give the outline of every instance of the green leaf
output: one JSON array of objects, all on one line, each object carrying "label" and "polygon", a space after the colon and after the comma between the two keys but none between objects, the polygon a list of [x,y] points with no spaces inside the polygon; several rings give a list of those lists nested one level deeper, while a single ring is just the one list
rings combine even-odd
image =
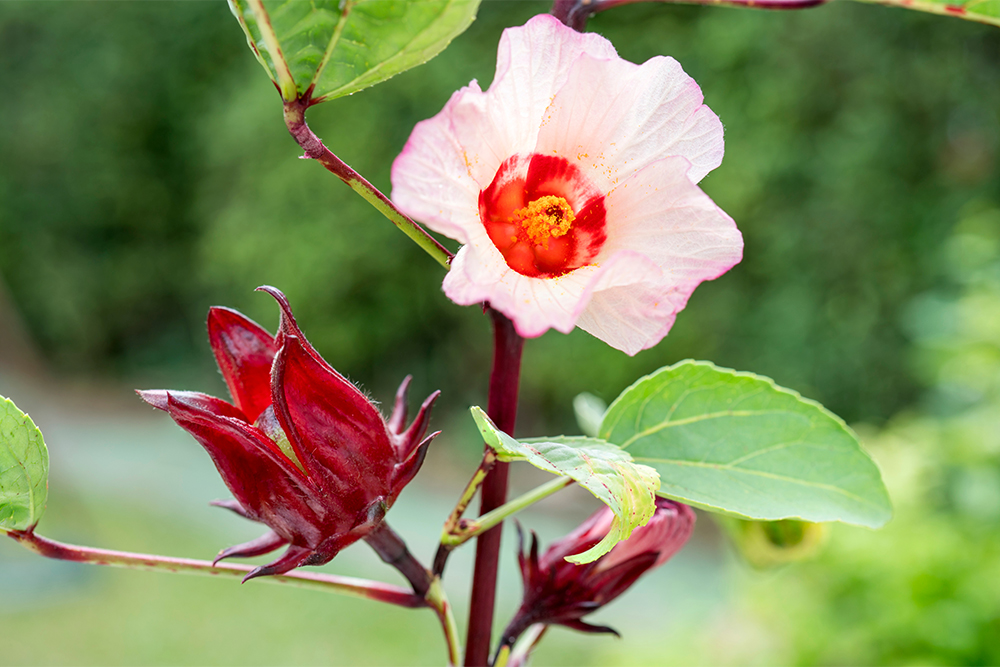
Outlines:
[{"label": "green leaf", "polygon": [[309,92],[313,102],[322,102],[359,91],[427,61],[442,51],[452,39],[463,32],[474,19],[480,0],[229,0],[231,10],[246,33],[249,45],[287,102]]},{"label": "green leaf", "polygon": [[29,416],[20,411],[9,399],[0,396],[0,531],[25,531],[36,524],[44,511],[48,485],[48,453],[42,435]]},{"label": "green leaf", "polygon": [[560,436],[519,441],[500,431],[480,408],[474,406],[471,411],[486,443],[495,451],[500,461],[525,461],[545,471],[570,477],[604,503],[614,512],[615,517],[608,535],[589,550],[565,559],[575,563],[592,562],[609,551],[616,544],[630,535],[633,529],[648,522],[655,510],[655,492],[660,485],[656,469],[634,463],[631,456],[617,447],[602,440],[592,438]]},{"label": "green leaf", "polygon": [[603,418],[599,436],[629,451],[635,460],[654,466],[661,475],[660,494],[708,510],[754,519],[771,520],[794,518],[812,522],[838,521],[876,528],[891,519],[891,506],[879,470],[844,422],[817,403],[778,386],[768,378],[717,367],[709,363],[688,360],[660,370],[637,381],[614,401]]},{"label": "green leaf", "polygon": [[862,1],[950,16],[1000,26],[1000,0],[956,0],[952,1],[940,0],[862,0]]}]

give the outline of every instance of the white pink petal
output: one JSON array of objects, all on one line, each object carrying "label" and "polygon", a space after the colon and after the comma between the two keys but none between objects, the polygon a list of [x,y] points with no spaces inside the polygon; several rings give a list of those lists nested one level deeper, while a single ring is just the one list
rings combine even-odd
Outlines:
[{"label": "white pink petal", "polygon": [[508,29],[501,38],[495,80],[485,93],[474,83],[454,94],[440,114],[419,124],[392,169],[393,199],[403,211],[463,244],[443,285],[447,296],[464,305],[486,301],[512,319],[520,335],[531,337],[553,328],[566,333],[577,325],[631,355],[656,343],[665,335],[697,284],[723,274],[742,257],[742,239],[732,220],[694,184],[722,161],[722,124],[704,103],[700,89],[672,58],[656,57],[639,66],[620,59],[609,42],[598,35],[577,33],[544,14],[517,28]]}]

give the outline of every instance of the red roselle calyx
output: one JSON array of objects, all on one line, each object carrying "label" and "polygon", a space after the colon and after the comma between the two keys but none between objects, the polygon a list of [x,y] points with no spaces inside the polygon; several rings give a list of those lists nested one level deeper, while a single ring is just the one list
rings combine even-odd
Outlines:
[{"label": "red roselle calyx", "polygon": [[524,587],[523,603],[503,634],[502,645],[511,646],[528,627],[537,623],[562,625],[579,631],[618,634],[613,628],[588,624],[581,618],[621,595],[644,573],[664,563],[682,547],[690,536],[695,522],[695,515],[691,507],[663,498],[657,498],[654,516],[648,523],[634,531],[628,540],[619,543],[606,555],[594,562],[582,565],[567,562],[564,558],[591,548],[607,534],[614,516],[606,506],[593,515],[573,532],[552,544],[539,558],[537,538],[533,533],[530,550],[526,553],[522,542],[519,558]]},{"label": "red roselle calyx", "polygon": [[261,556],[287,544],[289,549],[278,560],[255,569],[245,578],[284,573],[303,565],[320,565],[328,562],[342,549],[376,529],[404,486],[416,475],[434,433],[424,439],[430,408],[440,392],[428,396],[411,425],[405,429],[408,376],[398,389],[393,414],[387,422],[361,391],[323,360],[304,337],[283,294],[273,287],[260,287],[276,299],[281,309],[281,324],[275,337],[237,311],[219,307],[210,308],[208,319],[209,340],[234,403],[200,393],[157,390],[137,392],[147,403],[166,411],[206,449],[236,500],[215,503],[272,528],[259,539],[223,550],[217,558]]}]

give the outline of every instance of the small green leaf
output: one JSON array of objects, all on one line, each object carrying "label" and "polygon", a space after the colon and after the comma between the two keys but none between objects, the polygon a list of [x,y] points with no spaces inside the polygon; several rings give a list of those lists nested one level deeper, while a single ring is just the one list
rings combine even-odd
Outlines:
[{"label": "small green leaf", "polygon": [[607,404],[600,398],[592,394],[584,392],[577,395],[572,402],[576,419],[581,430],[586,436],[597,437],[604,414],[607,409]]},{"label": "small green leaf", "polygon": [[0,531],[25,531],[36,524],[44,511],[48,484],[48,453],[42,435],[29,416],[22,412],[7,398],[0,396]]},{"label": "small green leaf", "polygon": [[1000,26],[1000,0],[862,0],[862,1],[950,16]]},{"label": "small green leaf", "polygon": [[247,36],[249,46],[288,102],[309,92],[313,102],[320,102],[347,95],[380,82],[431,59],[467,28],[475,17],[479,0],[234,0],[229,0],[231,9]]},{"label": "small green leaf", "polygon": [[614,512],[615,517],[608,535],[591,549],[565,559],[575,563],[592,562],[609,551],[618,542],[627,538],[635,528],[648,522],[655,510],[655,491],[660,487],[657,471],[647,466],[634,463],[631,456],[617,447],[602,440],[592,438],[559,436],[518,441],[498,429],[480,408],[474,406],[471,411],[486,443],[496,451],[501,461],[526,461],[545,471],[570,477],[604,503]]},{"label": "small green leaf", "polygon": [[761,520],[795,518],[812,522],[838,521],[877,528],[891,519],[891,505],[878,468],[843,421],[817,403],[778,386],[768,378],[717,367],[709,363],[688,360],[660,370],[637,381],[614,401],[603,418],[599,436],[629,451],[635,460],[654,466],[662,476],[660,494],[708,510]]}]

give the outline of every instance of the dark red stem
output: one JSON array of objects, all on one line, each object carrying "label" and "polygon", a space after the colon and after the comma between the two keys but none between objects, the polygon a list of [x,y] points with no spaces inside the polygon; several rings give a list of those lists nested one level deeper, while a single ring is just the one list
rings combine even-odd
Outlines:
[{"label": "dark red stem", "polygon": [[642,2],[652,2],[682,4],[693,4],[780,10],[804,9],[824,4],[830,0],[554,0],[551,13],[566,25],[579,31],[583,31],[590,16],[617,6]]},{"label": "dark red stem", "polygon": [[426,596],[432,582],[432,575],[411,553],[402,538],[383,521],[379,526],[363,539],[373,548],[383,561],[394,567],[405,577],[412,587],[415,594],[422,598]]},{"label": "dark red stem", "polygon": [[[478,537],[472,591],[465,663],[466,667],[487,667],[489,656],[494,612],[498,562],[502,528],[501,524]],[[524,340],[516,331],[512,322],[502,314],[490,308],[489,312],[494,328],[494,357],[490,380],[487,413],[499,429],[512,435],[516,418],[521,358]],[[498,462],[485,478],[482,488],[480,516],[506,503],[509,464]]]}]

